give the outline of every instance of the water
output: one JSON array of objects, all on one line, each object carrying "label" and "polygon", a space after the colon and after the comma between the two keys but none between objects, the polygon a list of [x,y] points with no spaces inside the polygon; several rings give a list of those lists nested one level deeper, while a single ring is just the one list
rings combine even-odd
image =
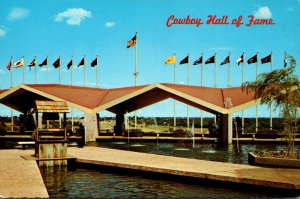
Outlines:
[{"label": "water", "polygon": [[125,173],[113,173],[105,171],[105,172],[100,169],[91,169],[77,168],[74,170],[69,170],[65,167],[43,167],[41,170],[42,176],[46,185],[50,198],[233,198],[258,197],[262,198],[271,197],[276,197],[280,196],[285,198],[292,197],[291,194],[276,193],[265,190],[255,190],[239,188],[225,188],[217,186],[212,183],[194,183],[185,181],[171,180],[154,176],[152,177],[143,177],[138,175],[128,175]]},{"label": "water", "polygon": [[[68,170],[67,167],[42,167],[41,173],[49,194],[50,198],[147,198],[246,198],[268,198],[272,197],[289,198],[294,198],[300,195],[296,193],[277,192],[278,191],[244,187],[231,186],[219,185],[214,182],[190,181],[190,179],[178,179],[177,177],[170,179],[163,176],[152,174],[148,176],[139,175],[139,172],[133,173],[129,173],[125,171],[111,171],[101,168],[92,168],[78,167],[72,170]],[[214,161],[229,162],[241,164],[248,164],[248,152],[256,150],[276,150],[285,149],[285,145],[240,144],[239,149],[240,153],[238,153],[236,145],[201,144],[197,143],[194,149],[191,141],[187,141],[176,143],[164,143],[160,142],[158,146],[156,142],[135,142],[129,143],[120,141],[118,142],[92,142],[87,145],[149,153]],[[4,142],[0,148],[21,148],[15,143]],[[299,152],[299,145],[297,149]]]},{"label": "water", "polygon": [[[187,140],[187,141],[176,143],[164,143],[160,142],[158,146],[156,142],[134,142],[127,144],[118,144],[121,142],[92,142],[87,145],[92,146],[96,146],[108,148],[118,149],[125,150],[155,154],[172,156],[205,160],[214,161],[224,162],[228,162],[240,164],[248,164],[248,153],[252,151],[259,150],[266,150],[279,151],[286,148],[286,145],[260,144],[239,144],[239,149],[236,144],[229,145],[225,145],[202,143],[196,143],[193,148],[192,140]],[[299,145],[297,150],[300,150]]]},{"label": "water", "polygon": [[[50,197],[53,198],[144,198],[246,198],[268,198],[272,197],[287,198],[294,198],[300,195],[296,193],[277,191],[263,188],[239,187],[238,185],[218,184],[214,182],[193,181],[190,179],[174,178],[170,179],[160,175],[151,174],[147,176],[142,175],[138,172],[114,171],[105,169],[101,167],[95,168],[86,168],[81,166],[69,171],[66,167],[55,167],[41,168],[41,172]],[[267,145],[239,144],[239,152],[238,154],[236,145],[200,144],[196,144],[194,149],[191,143],[184,142],[180,143],[161,143],[157,146],[155,142],[148,142],[144,143],[138,142],[131,143],[123,142],[104,142],[106,143],[93,142],[88,145],[96,146],[142,152],[182,157],[242,164],[248,164],[248,152],[255,150],[267,149],[268,150],[277,150],[284,149],[286,145]]]}]

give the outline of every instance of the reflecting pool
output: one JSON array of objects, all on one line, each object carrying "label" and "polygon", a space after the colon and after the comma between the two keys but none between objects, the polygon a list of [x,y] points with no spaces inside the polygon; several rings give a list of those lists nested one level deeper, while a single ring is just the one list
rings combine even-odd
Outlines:
[{"label": "reflecting pool", "polygon": [[[278,191],[270,189],[241,186],[235,185],[219,184],[215,182],[203,182],[200,180],[196,181],[189,179],[185,179],[174,177],[172,179],[157,174],[143,175],[138,172],[134,173],[125,171],[108,170],[101,167],[93,168],[95,167],[88,168],[82,164],[71,170],[66,167],[55,167],[41,168],[41,172],[50,197],[55,198],[152,198],[246,198],[268,198],[272,197],[289,198],[295,198],[300,194]],[[189,158],[244,164],[248,164],[248,151],[265,149],[268,150],[276,150],[285,149],[285,145],[239,144],[239,154],[236,145],[201,144],[197,144],[194,149],[190,143],[164,143],[138,142],[126,143],[128,142],[117,141],[119,142],[96,142],[90,143],[87,145],[142,152],[166,155]]]},{"label": "reflecting pool", "polygon": [[[260,144],[239,144],[239,151],[236,144],[229,145],[225,145],[206,143],[202,143],[196,144],[194,149],[191,142],[167,143],[145,142],[134,142],[130,143],[117,141],[119,142],[92,142],[87,145],[92,146],[97,146],[101,147],[117,149],[148,153],[180,157],[197,159],[215,161],[224,162],[228,162],[240,164],[248,164],[248,153],[252,151],[259,150],[266,150],[279,151],[282,149],[286,149],[286,145]],[[299,145],[295,149],[299,151]]]},{"label": "reflecting pool", "polygon": [[125,173],[114,173],[105,171],[105,172],[100,169],[93,169],[77,168],[74,170],[69,170],[65,167],[49,167],[47,168],[41,168],[41,172],[49,194],[50,198],[239,198],[252,197],[267,198],[280,196],[285,198],[290,197],[295,197],[295,195],[277,192],[247,189],[243,189],[239,187],[225,188],[222,186],[216,186],[211,182],[207,184],[199,184],[191,182],[174,180],[170,180],[163,178],[153,176],[153,178],[136,175],[128,175]]}]

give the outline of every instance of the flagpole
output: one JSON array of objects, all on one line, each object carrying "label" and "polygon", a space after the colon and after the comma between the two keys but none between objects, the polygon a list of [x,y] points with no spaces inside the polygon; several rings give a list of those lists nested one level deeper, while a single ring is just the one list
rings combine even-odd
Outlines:
[{"label": "flagpole", "polygon": [[[255,135],[258,131],[258,105],[256,105],[256,122]],[[259,61],[258,57],[258,53],[257,51],[257,55],[256,70],[256,81],[258,77],[258,59]]]},{"label": "flagpole", "polygon": [[61,84],[61,56],[59,56],[59,84]]},{"label": "flagpole", "polygon": [[24,56],[22,57],[23,61],[23,65],[22,74],[23,72],[22,77],[22,84],[26,83],[25,82],[25,63]]},{"label": "flagpole", "polygon": [[201,68],[201,86],[203,86],[203,71],[204,73],[203,69],[204,67],[203,60],[203,52],[201,56],[202,57]]},{"label": "flagpole", "polygon": [[[13,86],[13,70],[12,72],[13,68],[12,66],[13,62],[13,58],[11,55],[11,64],[12,62],[10,69],[11,79],[11,83],[10,88],[14,87]],[[15,131],[14,130],[14,125],[13,127],[14,122],[13,117],[13,110],[11,107],[11,132]]]},{"label": "flagpole", "polygon": [[73,67],[74,69],[73,64],[73,54],[71,57],[71,64],[72,62],[71,69],[71,85],[73,85]]},{"label": "flagpole", "polygon": [[[201,55],[202,60],[201,65],[201,86],[203,86],[203,70],[204,66],[203,61],[203,52]],[[200,130],[203,137],[203,110],[201,110],[200,114],[201,112],[201,121],[200,119],[201,123],[201,127]]]},{"label": "flagpole", "polygon": [[138,42],[137,31],[136,33],[136,38],[135,53],[135,71],[134,69],[135,84],[133,85],[137,86],[137,84],[138,70],[137,72],[138,68],[137,69],[138,65]]},{"label": "flagpole", "polygon": [[230,51],[228,57],[229,57],[228,68],[228,87],[230,87]]},{"label": "flagpole", "polygon": [[[175,131],[176,127],[176,102],[174,98],[173,105],[173,114],[174,118],[173,127],[173,131]],[[174,85],[176,82],[176,53],[174,53],[175,60],[174,65]]]},{"label": "flagpole", "polygon": [[45,58],[47,59],[46,66],[46,82],[48,85],[49,80],[49,76],[48,63],[48,56]]},{"label": "flagpole", "polygon": [[11,64],[10,71],[11,79],[10,77],[11,81],[10,88],[14,87],[13,86],[13,72],[12,74],[13,66],[12,68],[13,62],[13,58],[11,55]]},{"label": "flagpole", "polygon": [[[74,132],[74,122],[73,113],[74,111],[72,106],[71,111],[71,124],[72,132]],[[74,69],[73,64],[73,54],[71,57],[71,64],[72,62],[71,69],[71,87],[73,84],[73,67]]]},{"label": "flagpole", "polygon": [[[216,88],[217,87],[216,82],[216,54],[215,52],[214,59],[214,87]],[[217,120],[216,119],[217,115],[215,115],[214,120],[216,126]]]},{"label": "flagpole", "polygon": [[[244,51],[242,54],[243,59],[242,66],[242,85],[244,82]],[[242,134],[244,134],[244,110],[242,110]]]},{"label": "flagpole", "polygon": [[37,67],[36,62],[37,64],[36,59],[36,55],[34,58],[35,62],[35,66],[34,77],[34,81],[36,85],[37,83],[37,75],[36,77],[37,70],[36,69]]},{"label": "flagpole", "polygon": [[218,86],[216,84],[216,54],[215,52],[214,61],[214,87]]},{"label": "flagpole", "polygon": [[96,67],[96,87],[98,88],[99,87],[98,82],[98,55],[96,55],[96,62],[97,60],[96,64],[97,62]]},{"label": "flagpole", "polygon": [[[136,31],[136,38],[135,53],[135,69],[134,73],[135,81],[135,86],[137,86],[138,70],[138,39],[137,34],[138,34]],[[136,132],[137,124],[137,111],[135,111],[135,130]]]},{"label": "flagpole", "polygon": [[[59,63],[59,84],[61,84],[61,56],[60,55],[58,59],[59,61],[58,65]],[[62,126],[60,114],[58,114],[59,116],[59,127],[61,130],[61,126]]]},{"label": "flagpole", "polygon": [[[272,130],[272,125],[273,127],[272,122],[272,102],[270,105],[270,130]],[[272,51],[271,53],[271,57],[270,68],[271,73],[272,71],[272,59],[273,61],[272,55]]]},{"label": "flagpole", "polygon": [[85,58],[85,54],[83,58],[84,62],[84,88],[86,85],[86,71]]},{"label": "flagpole", "polygon": [[[187,56],[188,56],[188,63],[187,63],[188,65],[187,70],[188,74],[187,75],[187,85],[189,85],[190,79],[190,71],[189,56],[189,52]],[[189,106],[187,103],[187,127],[189,131]]]}]

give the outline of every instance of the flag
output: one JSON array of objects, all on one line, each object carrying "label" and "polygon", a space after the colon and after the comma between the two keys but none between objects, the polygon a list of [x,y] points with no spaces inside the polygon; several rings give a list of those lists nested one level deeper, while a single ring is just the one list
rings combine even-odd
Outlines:
[{"label": "flag", "polygon": [[5,67],[10,71],[12,64],[12,60],[11,58],[7,66]]},{"label": "flag", "polygon": [[287,58],[285,56],[284,61],[284,68],[288,67],[287,66]]},{"label": "flag", "polygon": [[195,61],[194,61],[193,65],[202,64],[202,56],[199,58]]},{"label": "flag", "polygon": [[220,65],[224,65],[225,64],[230,63],[230,59],[229,54],[225,59]]},{"label": "flag", "polygon": [[215,63],[215,55],[206,60],[205,64],[208,64]]},{"label": "flag", "polygon": [[236,60],[236,62],[238,65],[243,62],[244,62],[243,55],[241,55],[241,57]]},{"label": "flag", "polygon": [[176,62],[176,56],[170,56],[172,57],[168,57],[165,62],[165,64],[175,64]]},{"label": "flag", "polygon": [[262,64],[266,63],[271,62],[272,58],[272,54],[269,55],[261,59],[261,64]]},{"label": "flag", "polygon": [[14,67],[17,68],[24,66],[24,58],[21,59],[14,64]]},{"label": "flag", "polygon": [[60,58],[58,58],[53,64],[54,68],[56,68],[60,67]]},{"label": "flag", "polygon": [[84,58],[83,58],[78,65],[78,67],[82,65],[85,65],[85,61]]},{"label": "flag", "polygon": [[92,68],[93,67],[97,65],[98,65],[98,58],[96,56],[95,61],[94,59],[91,63]]},{"label": "flag", "polygon": [[40,64],[38,65],[41,67],[45,65],[48,65],[48,58],[47,58]]},{"label": "flag", "polygon": [[249,58],[247,62],[248,64],[257,63],[257,54],[253,56],[254,57]]},{"label": "flag", "polygon": [[186,56],[182,61],[181,59],[180,64],[185,64],[189,62],[189,56]]},{"label": "flag", "polygon": [[36,58],[34,58],[30,64],[27,66],[33,67],[31,66],[36,66]]},{"label": "flag", "polygon": [[73,64],[73,60],[71,59],[72,60],[68,63],[67,68],[70,69],[70,68]]},{"label": "flag", "polygon": [[136,43],[136,35],[130,40],[129,40],[127,44],[127,48],[129,48],[135,45]]}]

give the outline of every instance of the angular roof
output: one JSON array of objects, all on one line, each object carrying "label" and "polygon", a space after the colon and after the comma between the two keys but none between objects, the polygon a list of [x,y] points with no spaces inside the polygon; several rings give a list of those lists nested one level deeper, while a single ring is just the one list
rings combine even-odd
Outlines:
[{"label": "angular roof", "polygon": [[[87,113],[95,113],[106,110],[116,113],[121,113],[130,112],[150,105],[169,98],[172,98],[200,109],[213,113],[226,113],[239,111],[254,105],[259,102],[253,99],[253,94],[248,94],[242,91],[241,87],[223,88],[215,88],[164,83],[156,84],[109,89],[94,88],[56,84],[31,84],[22,85],[6,90],[0,91],[0,103],[4,104],[21,112],[25,112],[33,106],[34,100],[43,100],[66,101],[69,106]],[[226,106],[225,101],[231,101],[231,107]]]}]

